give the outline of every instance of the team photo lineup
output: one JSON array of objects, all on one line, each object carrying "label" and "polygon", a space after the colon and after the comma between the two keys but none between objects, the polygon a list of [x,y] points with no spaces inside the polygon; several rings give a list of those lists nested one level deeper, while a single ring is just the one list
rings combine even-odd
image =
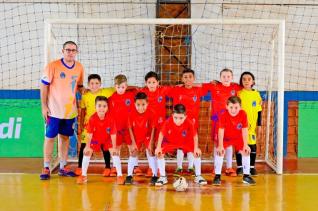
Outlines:
[{"label": "team photo lineup", "polygon": [[[170,155],[175,156],[177,164],[175,170],[176,182],[182,183],[184,171],[182,167],[183,161],[186,155],[188,162],[187,174],[192,175],[194,183],[201,185],[209,185],[201,173],[201,152],[198,135],[200,107],[200,99],[210,93],[211,97],[211,111],[210,122],[211,128],[210,141],[214,144],[213,157],[213,176],[212,185],[221,186],[221,175],[224,156],[226,161],[225,175],[234,177],[241,176],[244,184],[253,185],[257,184],[252,176],[258,176],[255,168],[257,136],[261,125],[262,99],[259,92],[252,87],[257,83],[253,73],[247,71],[242,73],[238,82],[233,81],[233,70],[226,68],[220,70],[219,77],[210,82],[200,83],[195,82],[195,70],[185,68],[180,75],[182,83],[173,86],[160,85],[160,77],[156,72],[150,71],[144,75],[144,87],[138,87],[130,84],[126,76],[122,74],[116,75],[114,79],[114,88],[102,88],[103,78],[97,74],[85,75],[84,67],[75,59],[79,50],[77,44],[72,41],[66,41],[62,47],[62,58],[51,62],[45,67],[40,83],[42,114],[45,120],[46,127],[45,131],[43,168],[40,176],[40,180],[48,180],[51,176],[51,163],[55,139],[58,136],[59,160],[58,176],[76,177],[76,184],[84,184],[90,181],[87,173],[90,161],[94,153],[102,153],[105,162],[104,177],[117,177],[116,183],[120,185],[129,185],[134,184],[133,175],[144,175],[138,165],[138,156],[141,152],[146,154],[149,167],[146,174],[150,177],[150,184],[156,186],[162,186],[168,183],[165,158]],[[78,148],[78,165],[76,169],[71,169],[67,166],[69,142],[69,137],[74,134],[75,124],[77,120]],[[128,148],[129,153],[127,172],[123,172],[121,160],[121,148]],[[171,116],[167,116],[166,105],[167,99],[172,99],[173,104]],[[232,165],[233,154],[237,162],[236,170]],[[185,189],[174,184],[177,191]],[[82,83],[87,77],[87,84]]]}]

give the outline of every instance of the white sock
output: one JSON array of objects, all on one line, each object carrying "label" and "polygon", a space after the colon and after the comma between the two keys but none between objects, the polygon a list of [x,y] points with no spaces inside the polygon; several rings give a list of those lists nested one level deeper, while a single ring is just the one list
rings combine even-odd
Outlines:
[{"label": "white sock", "polygon": [[195,158],[194,157],[194,162],[195,172],[196,177],[197,176],[201,175],[201,158],[199,157]]},{"label": "white sock", "polygon": [[119,156],[114,156],[112,157],[113,161],[113,165],[115,166],[117,172],[117,176],[122,176],[122,172],[121,161]]},{"label": "white sock", "polygon": [[178,149],[177,152],[177,168],[181,168],[182,170],[182,163],[184,158],[184,154],[182,150],[180,149]]},{"label": "white sock", "polygon": [[147,160],[148,158],[149,167],[151,168],[153,176],[157,176],[157,170],[158,168],[156,164],[157,164],[156,159],[156,157],[155,156],[151,156],[148,151],[149,150],[146,150]]},{"label": "white sock", "polygon": [[218,155],[216,155],[215,158],[215,174],[220,175],[221,175],[221,173],[223,162],[223,155],[222,157]]},{"label": "white sock", "polygon": [[85,156],[84,154],[82,162],[82,176],[87,176],[87,172],[90,160],[90,156]]},{"label": "white sock", "polygon": [[243,172],[244,175],[249,175],[250,173],[250,156],[242,155]]},{"label": "white sock", "polygon": [[139,158],[135,157],[137,159],[134,159],[134,167],[137,166],[138,166],[138,159]]},{"label": "white sock", "polygon": [[166,176],[165,167],[165,159],[163,158],[161,159],[157,159],[158,166],[160,174],[160,176],[165,177]]},{"label": "white sock", "polygon": [[133,174],[134,167],[137,159],[137,157],[134,157],[130,156],[128,160],[128,165],[127,174],[128,176],[132,176]]},{"label": "white sock", "polygon": [[226,163],[227,168],[232,168],[233,156],[233,150],[232,146],[230,146],[225,149]]},{"label": "white sock", "polygon": [[193,168],[194,164],[194,158],[195,160],[193,153],[189,152],[187,153],[188,165],[188,169]]}]

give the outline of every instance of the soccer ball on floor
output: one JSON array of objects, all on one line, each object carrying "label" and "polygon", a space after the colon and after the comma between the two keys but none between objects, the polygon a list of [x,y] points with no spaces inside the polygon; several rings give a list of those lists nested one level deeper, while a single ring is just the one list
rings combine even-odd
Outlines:
[{"label": "soccer ball on floor", "polygon": [[177,192],[179,192],[186,191],[188,187],[188,184],[185,178],[183,177],[179,177],[174,181],[173,186]]}]

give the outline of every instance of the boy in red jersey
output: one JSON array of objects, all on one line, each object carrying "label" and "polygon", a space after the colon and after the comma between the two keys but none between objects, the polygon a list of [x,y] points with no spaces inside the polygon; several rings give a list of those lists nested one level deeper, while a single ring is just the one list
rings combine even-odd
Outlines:
[{"label": "boy in red jersey", "polygon": [[[136,162],[139,149],[140,151],[143,144],[146,148],[146,152],[149,154],[152,154],[154,150],[152,146],[153,146],[154,130],[154,114],[147,108],[148,104],[147,95],[143,92],[138,92],[135,97],[135,110],[130,113],[128,120],[128,126],[132,143],[131,147],[134,151],[131,151],[128,163],[127,178],[126,176],[125,184],[133,184],[133,176],[132,178],[134,166]],[[155,159],[148,159],[152,172],[155,172],[150,183],[154,185],[157,179],[157,168]]]},{"label": "boy in red jersey", "polygon": [[[185,86],[178,86],[174,88],[172,96],[174,105],[179,104],[183,104],[187,111],[187,118],[192,121],[196,130],[198,130],[199,124],[200,102],[201,97],[204,96],[204,90],[200,87],[195,86],[194,82],[195,80],[195,74],[193,70],[189,69],[185,69],[182,73],[182,81]],[[184,154],[182,150],[177,150],[177,165],[176,174],[182,173],[182,165]],[[189,164],[188,165],[188,173],[192,174],[194,173],[193,166],[193,162],[194,158],[191,153],[187,155]]]},{"label": "boy in red jersey", "polygon": [[241,102],[240,98],[236,96],[233,96],[228,99],[226,108],[228,109],[220,115],[219,120],[218,144],[217,146],[215,158],[215,176],[213,180],[213,185],[221,185],[221,171],[223,162],[223,158],[225,153],[225,149],[229,147],[234,147],[236,152],[240,153],[242,155],[243,169],[244,176],[243,177],[243,183],[248,184],[255,184],[255,182],[250,176],[250,149],[248,145],[248,123],[247,116],[245,111],[241,110]]},{"label": "boy in red jersey", "polygon": [[[237,96],[238,91],[242,88],[237,84],[232,82],[233,78],[233,74],[232,70],[225,68],[220,73],[220,83],[213,83],[203,84],[204,90],[211,92],[211,102],[212,108],[211,121],[212,127],[211,125],[211,130],[212,142],[213,140],[216,147],[218,139],[218,127],[220,115],[221,115],[226,111],[227,99],[232,96]],[[225,152],[226,158],[226,163],[227,167],[225,173],[229,176],[237,176],[236,172],[232,167],[232,163],[233,151],[232,147],[228,147]],[[215,150],[216,148],[214,147],[214,158],[215,156]]]},{"label": "boy in red jersey", "polygon": [[167,120],[165,122],[160,132],[157,147],[155,151],[157,158],[158,165],[160,174],[159,178],[155,184],[157,186],[161,186],[168,183],[165,170],[165,163],[164,154],[174,152],[178,149],[182,149],[182,151],[186,153],[190,153],[194,154],[195,178],[194,182],[198,184],[203,185],[207,184],[207,182],[201,175],[201,151],[198,147],[198,135],[193,123],[186,115],[186,110],[185,106],[181,104],[174,105],[174,107],[172,116]]},{"label": "boy in red jersey", "polygon": [[134,110],[134,92],[130,91],[126,91],[127,87],[128,87],[127,83],[127,79],[125,75],[117,75],[114,80],[116,92],[109,98],[109,108],[111,112],[115,119],[115,123],[117,131],[116,138],[116,143],[113,143],[113,150],[112,154],[113,164],[115,166],[117,173],[117,184],[124,184],[125,180],[122,174],[122,170],[120,157],[120,153],[121,145],[125,142],[128,146],[130,154],[133,150],[129,132],[128,127],[128,119],[129,113]]},{"label": "boy in red jersey", "polygon": [[87,183],[87,171],[89,164],[90,158],[94,152],[100,151],[103,146],[103,150],[107,150],[112,147],[111,142],[116,142],[116,130],[115,123],[108,109],[107,102],[107,98],[103,96],[97,96],[95,100],[96,112],[90,118],[86,128],[88,138],[87,143],[84,149],[84,155],[82,163],[82,174],[78,178],[76,183],[81,184]]}]

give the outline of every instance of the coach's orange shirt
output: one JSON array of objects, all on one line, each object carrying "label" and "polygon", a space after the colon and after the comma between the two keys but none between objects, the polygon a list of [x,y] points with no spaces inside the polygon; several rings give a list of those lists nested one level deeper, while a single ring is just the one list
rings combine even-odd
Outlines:
[{"label": "coach's orange shirt", "polygon": [[62,119],[71,119],[76,117],[77,115],[76,96],[77,86],[83,84],[83,77],[84,71],[83,67],[79,62],[75,61],[74,65],[70,67],[64,63],[63,59],[59,59],[52,62],[48,64],[41,79],[42,83],[49,86],[48,100],[49,116]]}]

